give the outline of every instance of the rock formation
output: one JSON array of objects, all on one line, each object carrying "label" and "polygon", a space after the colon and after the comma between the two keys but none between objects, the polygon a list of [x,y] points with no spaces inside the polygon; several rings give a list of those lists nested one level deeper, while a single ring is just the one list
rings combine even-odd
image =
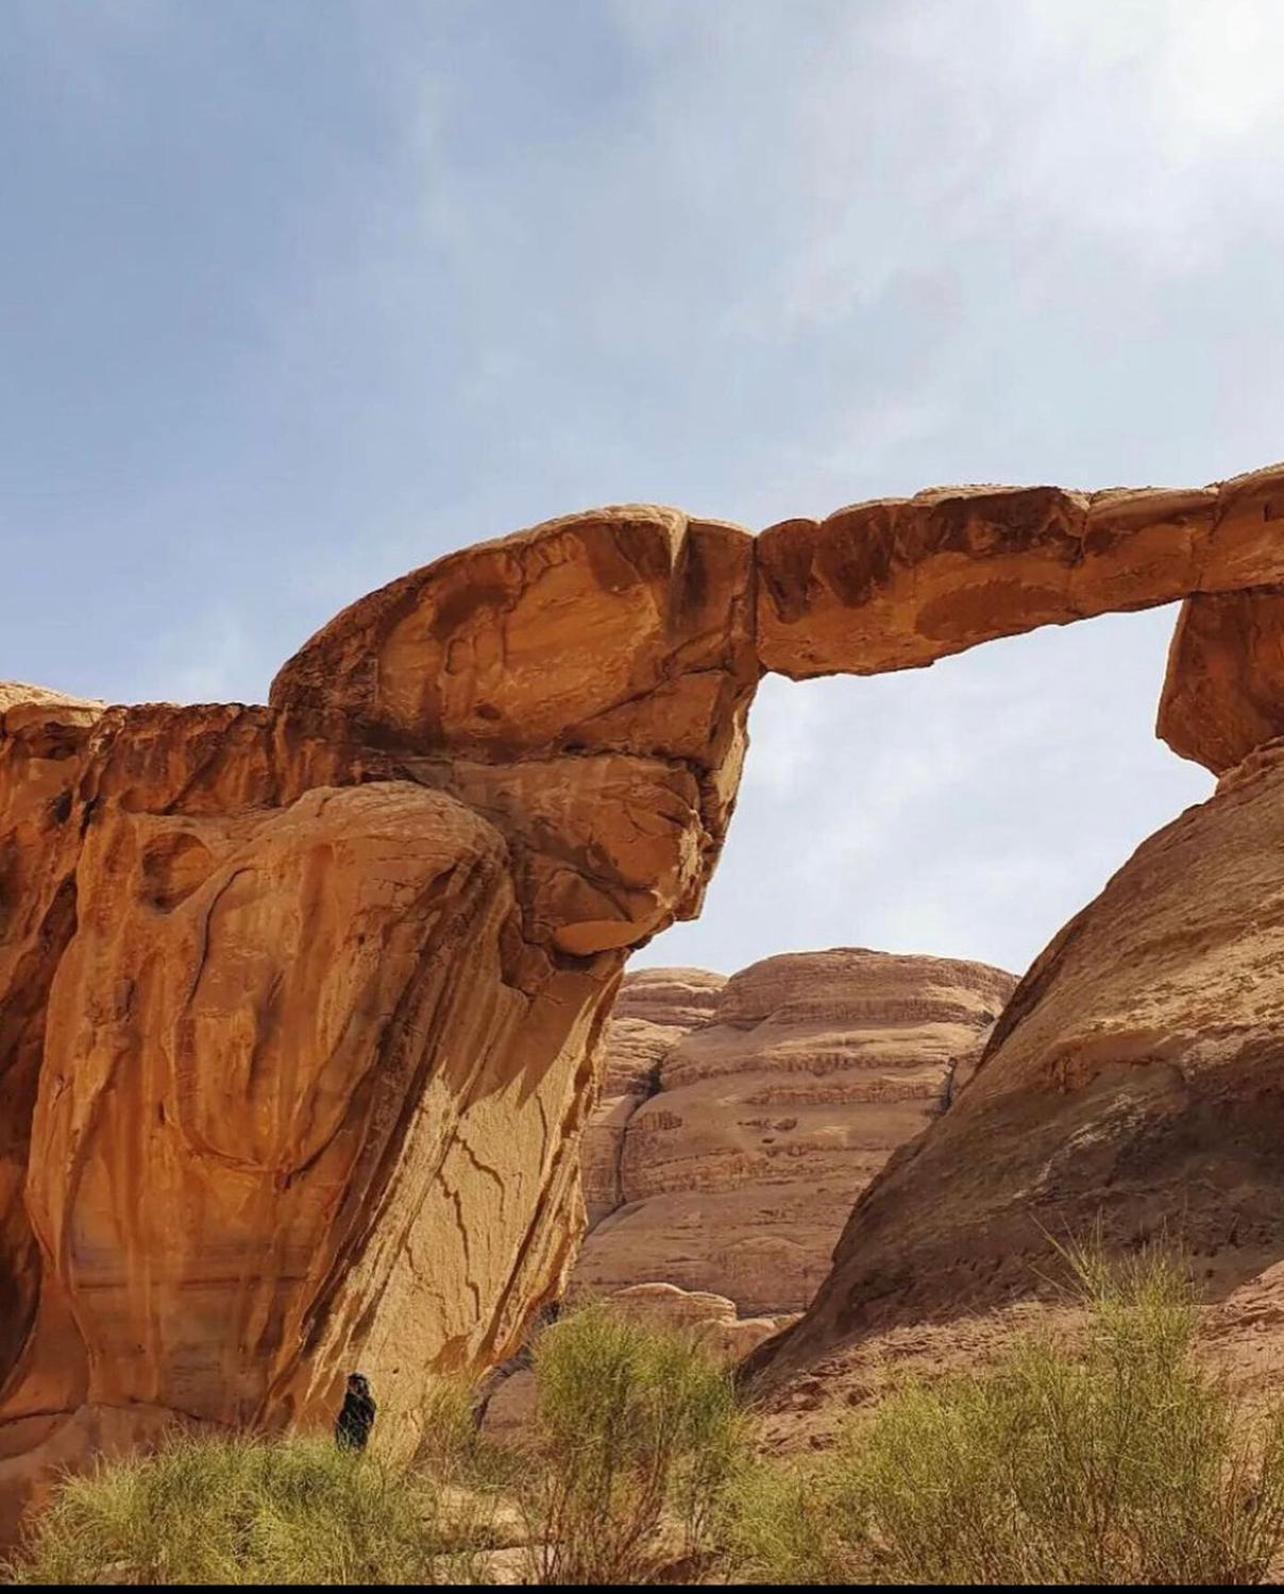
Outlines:
[{"label": "rock formation", "polygon": [[[203,1424],[310,1425],[333,1417],[344,1372],[358,1364],[373,1380],[384,1441],[413,1443],[425,1385],[435,1371],[501,1359],[541,1301],[558,1292],[582,1225],[577,1142],[595,1084],[596,1045],[629,947],[697,907],[732,805],[756,669],[748,620],[749,537],[668,512],[623,511],[578,518],[428,569],[335,620],[278,678],[275,707],[100,708],[13,686],[4,691],[0,746],[0,1242],[0,1495],[10,1518],[39,1477],[96,1449],[144,1441],[177,1416]],[[309,662],[324,655],[334,706],[313,687]],[[352,638],[353,673],[326,652]]]},{"label": "rock formation", "polygon": [[1278,466],[1199,490],[1117,490],[1088,494],[1047,487],[932,489],[913,498],[880,500],[840,510],[821,522],[797,518],[769,528],[758,539],[758,647],[764,668],[799,679],[836,672],[868,674],[925,665],[994,638],[1111,612],[1144,608],[1202,593],[1234,592],[1284,581],[1284,468]]},{"label": "rock formation", "polygon": [[669,509],[630,506],[578,515],[444,558],[362,599],[328,625],[279,672],[269,705],[110,708],[11,685],[0,697],[0,1503],[10,1515],[41,1474],[106,1446],[141,1441],[177,1416],[199,1423],[309,1424],[331,1414],[344,1371],[360,1362],[380,1396],[383,1434],[410,1439],[432,1370],[501,1359],[534,1309],[560,1287],[579,1231],[578,1138],[596,1086],[597,1044],[628,952],[699,906],[734,806],[750,698],[763,668],[796,676],[916,666],[990,638],[1114,609],[1284,585],[1284,467],[1210,489],[1085,495],[1050,489],[949,489],[778,526],[761,537]]},{"label": "rock formation", "polygon": [[589,1229],[624,1204],[620,1175],[625,1133],[635,1110],[658,1090],[661,1063],[688,1032],[709,1020],[727,977],[703,969],[644,969],[624,977],[605,1036],[601,1094],[585,1127],[581,1157],[583,1189]]},{"label": "rock formation", "polygon": [[1186,600],[1175,631],[1158,719],[1158,733],[1173,750],[1221,775],[1248,756],[1255,748],[1284,733],[1284,586],[1235,593],[1197,596]]},{"label": "rock formation", "polygon": [[[592,1225],[572,1277],[571,1292],[611,1293],[644,1283],[663,1283],[728,1299],[748,1318],[796,1312],[806,1305],[827,1272],[830,1255],[855,1198],[900,1143],[916,1134],[941,1110],[954,1070],[969,1073],[1016,981],[1006,974],[979,964],[847,949],[776,956],[749,967],[709,994],[703,1021],[689,1009],[667,1030],[648,1093],[606,1100],[598,1108],[586,1145],[605,1132],[619,1145],[616,1209]],[[687,992],[694,984],[691,971],[646,970],[626,977],[619,1012],[668,991]],[[635,1018],[613,1019],[605,1045],[609,1078],[636,1076]],[[587,1183],[603,1202],[611,1187],[598,1150]]]},{"label": "rock formation", "polygon": [[1166,1234],[1189,1247],[1211,1295],[1224,1295],[1284,1257],[1284,980],[1284,741],[1256,752],[1222,783],[1216,795],[1146,841],[1094,902],[1061,931],[1016,988],[973,1081],[946,1115],[897,1153],[857,1203],[818,1298],[797,1325],[756,1353],[751,1370],[767,1381],[778,1380],[846,1344],[898,1325],[948,1319],[1035,1294],[1052,1259],[1049,1239],[1099,1232],[1108,1248],[1127,1248]]}]

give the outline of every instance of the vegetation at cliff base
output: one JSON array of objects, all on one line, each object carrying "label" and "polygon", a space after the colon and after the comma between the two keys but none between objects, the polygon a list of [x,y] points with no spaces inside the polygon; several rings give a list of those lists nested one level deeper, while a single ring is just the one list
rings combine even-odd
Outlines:
[{"label": "vegetation at cliff base", "polygon": [[1247,1414],[1195,1354],[1198,1313],[1181,1263],[1160,1251],[1112,1264],[1090,1249],[1072,1255],[1083,1322],[1072,1331],[1017,1339],[982,1373],[904,1380],[870,1412],[853,1416],[833,1449],[792,1462],[754,1456],[752,1416],[738,1406],[730,1377],[686,1334],[644,1326],[594,1305],[546,1329],[534,1347],[535,1408],[520,1443],[501,1447],[476,1430],[468,1385],[441,1383],[413,1466],[338,1452],[328,1440],[178,1439],[153,1456],[108,1464],[63,1484],[8,1576],[19,1583],[515,1583],[555,1585],[752,1581],[794,1584],[1254,1584],[1277,1576],[1284,1547],[1284,1423],[1278,1414]]},{"label": "vegetation at cliff base", "polygon": [[1284,1423],[1278,1413],[1253,1421],[1193,1355],[1198,1316],[1182,1265],[1161,1251],[1109,1264],[1095,1251],[1071,1254],[1088,1323],[1075,1344],[1040,1335],[1020,1341],[989,1371],[934,1381],[908,1380],[862,1422],[853,1422],[834,1449],[811,1464],[751,1467],[741,1478],[731,1528],[735,1554],[747,1574],[783,1583],[1086,1584],[1250,1584],[1268,1581],[1284,1547]]},{"label": "vegetation at cliff base", "polygon": [[644,1581],[677,1558],[711,1556],[718,1503],[739,1460],[743,1426],[728,1375],[688,1335],[650,1328],[590,1306],[545,1331],[535,1351],[537,1406],[530,1430],[517,1450],[493,1445],[475,1430],[468,1386],[443,1380],[431,1400],[422,1443],[412,1466],[392,1465],[377,1454],[341,1452],[328,1440],[176,1439],[153,1456],[101,1464],[89,1474],[66,1480],[8,1573],[11,1582],[51,1584],[341,1584],[522,1582],[560,1584]]},{"label": "vegetation at cliff base", "polygon": [[327,1441],[303,1439],[271,1444],[246,1438],[175,1438],[155,1455],[106,1464],[66,1482],[41,1520],[27,1557],[11,1569],[11,1581],[44,1584],[367,1584],[436,1581],[433,1572],[479,1524],[470,1520],[447,1520],[425,1479],[367,1456],[358,1459]]},{"label": "vegetation at cliff base", "polygon": [[594,1585],[633,1581],[677,1557],[689,1564],[712,1551],[722,1494],[741,1463],[747,1434],[729,1375],[686,1335],[629,1321],[600,1306],[590,1306],[546,1331],[537,1345],[534,1362],[538,1398],[530,1443],[535,1461],[524,1496],[532,1531],[537,1581],[554,1585]]}]

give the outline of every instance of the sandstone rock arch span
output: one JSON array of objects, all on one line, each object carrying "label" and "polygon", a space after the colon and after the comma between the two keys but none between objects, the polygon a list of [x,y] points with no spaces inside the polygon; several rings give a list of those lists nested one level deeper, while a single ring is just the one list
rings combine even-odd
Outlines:
[{"label": "sandstone rock arch span", "polygon": [[[564,1273],[581,1223],[575,1150],[595,1084],[595,1047],[628,952],[671,922],[697,913],[735,803],[749,702],[763,670],[804,676],[915,667],[990,638],[1107,611],[1187,599],[1164,733],[1202,747],[1208,707],[1181,674],[1208,646],[1236,654],[1235,613],[1266,615],[1284,581],[1284,467],[1206,489],[1075,494],[1051,488],[938,490],[749,533],[669,509],[626,507],[581,514],[444,558],[358,601],[283,666],[267,705],[105,707],[18,685],[0,687],[0,1489],[11,1517],[38,1477],[99,1447],[144,1441],[177,1415],[197,1423],[309,1424],[333,1408],[343,1372],[359,1361],[380,1389],[386,1432],[411,1445],[431,1372],[500,1358]],[[1248,717],[1232,692],[1215,756],[1284,725],[1265,679]],[[1255,674],[1248,639],[1219,679]],[[1223,605],[1214,642],[1204,642],[1208,602]]]}]

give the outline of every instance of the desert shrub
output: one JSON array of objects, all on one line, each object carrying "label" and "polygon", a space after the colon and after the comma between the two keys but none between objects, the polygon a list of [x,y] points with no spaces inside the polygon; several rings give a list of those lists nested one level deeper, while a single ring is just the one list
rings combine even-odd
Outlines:
[{"label": "desert shrub", "polygon": [[415,1468],[438,1481],[484,1492],[508,1486],[519,1469],[518,1457],[484,1437],[477,1422],[477,1384],[464,1376],[445,1376],[436,1379],[424,1402],[423,1436],[415,1455]]},{"label": "desert shrub", "polygon": [[989,1372],[932,1382],[908,1381],[810,1467],[755,1468],[738,1486],[732,1533],[735,1551],[748,1573],[788,1582],[971,1583],[1254,1583],[1264,1581],[1284,1545],[1284,1429],[1278,1416],[1254,1423],[1239,1410],[1224,1384],[1194,1361],[1196,1311],[1180,1264],[1161,1252],[1110,1265],[1093,1251],[1071,1257],[1088,1317],[1082,1339],[1072,1344],[1043,1337],[1022,1340]]},{"label": "desert shrub", "polygon": [[529,1524],[533,1579],[551,1585],[644,1582],[662,1560],[697,1556],[708,1547],[719,1499],[740,1455],[744,1432],[730,1377],[688,1334],[636,1323],[595,1304],[578,1311],[544,1332],[533,1350],[537,1397],[522,1497]]},{"label": "desert shrub", "polygon": [[444,1510],[438,1491],[425,1480],[367,1454],[340,1453],[330,1441],[255,1442],[252,1438],[175,1438],[153,1456],[108,1463],[63,1484],[7,1575],[17,1583],[362,1584],[470,1581],[478,1525],[466,1511]]},{"label": "desert shrub", "polygon": [[860,1500],[851,1498],[852,1471],[833,1454],[823,1459],[749,1462],[734,1478],[729,1492],[722,1548],[731,1566],[742,1578],[790,1586],[813,1584],[841,1584],[856,1580],[861,1568],[852,1540],[859,1537],[854,1525],[865,1520]]}]

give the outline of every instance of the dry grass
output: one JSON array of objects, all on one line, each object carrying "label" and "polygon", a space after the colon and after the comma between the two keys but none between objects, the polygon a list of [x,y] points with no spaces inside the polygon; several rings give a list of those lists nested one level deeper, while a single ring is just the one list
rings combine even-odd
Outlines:
[{"label": "dry grass", "polygon": [[30,1584],[373,1584],[471,1581],[473,1557],[484,1526],[471,1511],[443,1513],[428,1480],[370,1457],[341,1452],[329,1441],[297,1440],[275,1444],[236,1439],[175,1439],[155,1455],[111,1463],[65,1482],[17,1561],[5,1571],[9,1582]]},{"label": "dry grass", "polygon": [[1026,1338],[985,1375],[957,1376],[930,1385],[908,1380],[863,1424],[851,1427],[831,1454],[810,1466],[754,1468],[740,1482],[732,1532],[733,1549],[748,1574],[789,1583],[1260,1583],[1284,1547],[1284,1427],[1279,1418],[1250,1425],[1221,1382],[1198,1366],[1192,1353],[1197,1315],[1182,1266],[1158,1251],[1121,1264],[1108,1264],[1092,1249],[1068,1254],[1089,1319],[1085,1338],[1073,1347],[1044,1338]]}]

